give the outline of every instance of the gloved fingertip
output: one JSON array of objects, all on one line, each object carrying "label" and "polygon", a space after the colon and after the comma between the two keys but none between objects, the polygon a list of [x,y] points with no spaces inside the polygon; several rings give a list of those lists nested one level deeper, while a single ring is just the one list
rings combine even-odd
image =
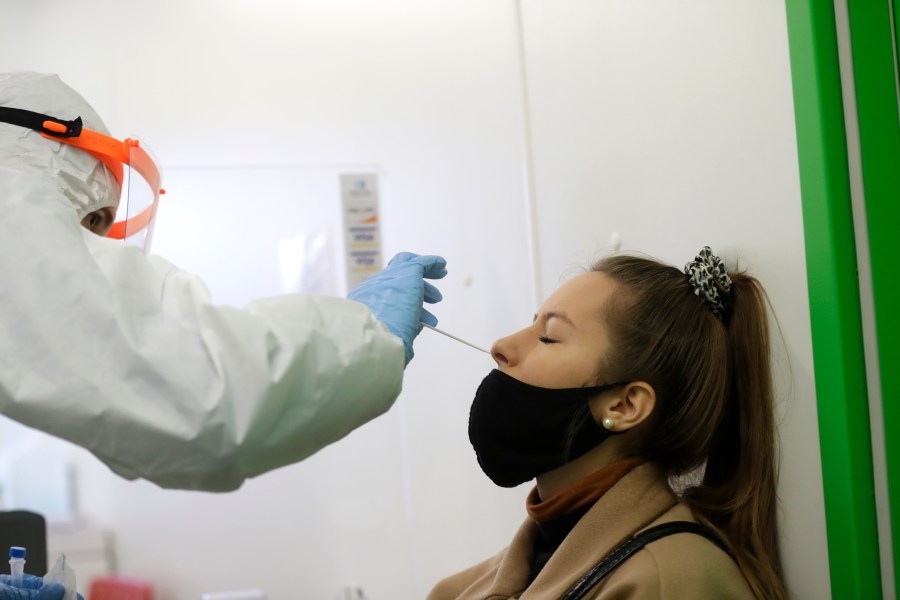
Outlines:
[{"label": "gloved fingertip", "polygon": [[[41,577],[25,573],[22,578],[22,583],[15,589],[38,590],[43,586],[43,578]],[[6,585],[10,585],[10,575],[0,575],[0,583]]]},{"label": "gloved fingertip", "polygon": [[[420,322],[424,323],[433,327],[436,327],[438,323],[438,319],[432,314],[428,311],[423,309],[420,315]],[[420,324],[420,329],[422,327]]]},{"label": "gloved fingertip", "polygon": [[387,266],[395,266],[401,264],[418,257],[419,255],[409,252],[401,252],[394,255],[390,260]]},{"label": "gloved fingertip", "polygon": [[428,270],[424,273],[423,277],[430,279],[442,279],[448,274],[448,270],[445,268],[437,270]]},{"label": "gloved fingertip", "polygon": [[443,257],[435,255],[425,255],[416,257],[416,262],[425,268],[425,273],[438,273],[446,268],[447,262]]},{"label": "gloved fingertip", "polygon": [[442,300],[443,298],[442,294],[439,289],[425,281],[423,298],[424,302],[429,303],[436,303]]},{"label": "gloved fingertip", "polygon": [[65,596],[66,591],[63,585],[56,583],[49,583],[42,586],[32,597],[33,600],[62,600]]}]

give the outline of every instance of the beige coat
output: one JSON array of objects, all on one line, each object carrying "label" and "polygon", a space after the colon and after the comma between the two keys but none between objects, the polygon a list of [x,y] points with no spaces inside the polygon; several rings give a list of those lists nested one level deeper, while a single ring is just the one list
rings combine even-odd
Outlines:
[{"label": "beige coat", "polygon": [[[535,523],[529,519],[519,529],[510,546],[492,558],[442,581],[430,593],[427,600],[499,600],[504,599],[543,600],[558,599],[581,577],[609,553],[636,532],[662,523],[681,520],[696,521],[690,510],[672,494],[658,468],[646,463],[638,467],[621,480],[601,498],[575,526],[531,585],[526,587],[532,560],[534,542],[540,534]],[[714,543],[696,534],[680,533],[656,541],[637,552],[586,595],[591,599],[686,599],[753,599],[753,595],[734,561]]]}]

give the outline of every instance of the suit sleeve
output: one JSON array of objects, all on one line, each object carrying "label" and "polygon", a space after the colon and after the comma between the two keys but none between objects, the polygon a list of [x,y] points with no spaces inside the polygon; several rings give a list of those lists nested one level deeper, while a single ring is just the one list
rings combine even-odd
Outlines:
[{"label": "suit sleeve", "polygon": [[0,227],[0,265],[2,312],[0,332],[0,411],[10,418],[83,446],[123,477],[148,479],[163,487],[223,491],[238,488],[245,479],[303,459],[389,409],[400,391],[404,363],[402,341],[375,319],[364,305],[340,298],[294,295],[258,300],[241,309],[214,305],[201,281],[157,257],[147,257],[138,249],[93,235],[80,226],[69,201],[51,185],[8,171],[0,171],[0,200],[8,209]]}]

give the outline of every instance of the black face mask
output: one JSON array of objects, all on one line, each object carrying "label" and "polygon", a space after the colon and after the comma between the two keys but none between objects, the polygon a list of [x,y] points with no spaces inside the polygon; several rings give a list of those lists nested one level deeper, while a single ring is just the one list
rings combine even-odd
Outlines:
[{"label": "black face mask", "polygon": [[587,397],[624,384],[614,384],[592,387],[558,389],[544,388],[527,384],[495,369],[483,381],[478,389],[470,411],[469,436],[482,470],[496,484],[502,487],[513,487],[561,466],[593,449],[612,434],[594,421],[587,402]]}]

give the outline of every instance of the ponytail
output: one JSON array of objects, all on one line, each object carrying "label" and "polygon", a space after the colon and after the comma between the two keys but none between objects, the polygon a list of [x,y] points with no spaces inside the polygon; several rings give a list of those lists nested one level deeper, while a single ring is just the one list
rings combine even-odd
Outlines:
[{"label": "ponytail", "polygon": [[769,334],[765,292],[757,280],[742,274],[733,274],[733,309],[725,324],[728,332],[730,385],[723,417],[712,437],[702,483],[686,492],[685,497],[695,511],[726,534],[731,543],[733,554],[753,591],[760,598],[784,599],[788,596],[781,577],[776,518],[777,498],[776,493],[777,477],[774,414],[774,394],[770,367]]},{"label": "ponytail", "polygon": [[616,280],[620,287],[607,304],[604,316],[612,348],[599,367],[605,378],[612,381],[645,380],[656,390],[657,404],[634,451],[663,467],[671,478],[705,465],[702,483],[686,489],[682,495],[698,519],[721,532],[748,584],[758,598],[781,600],[788,598],[781,574],[776,522],[776,485],[777,479],[773,399],[766,295],[759,281],[743,273],[731,273],[730,303],[725,312],[713,312],[705,300],[695,295],[687,276],[677,269],[642,257],[614,256],[595,264],[592,270],[602,272]]}]

